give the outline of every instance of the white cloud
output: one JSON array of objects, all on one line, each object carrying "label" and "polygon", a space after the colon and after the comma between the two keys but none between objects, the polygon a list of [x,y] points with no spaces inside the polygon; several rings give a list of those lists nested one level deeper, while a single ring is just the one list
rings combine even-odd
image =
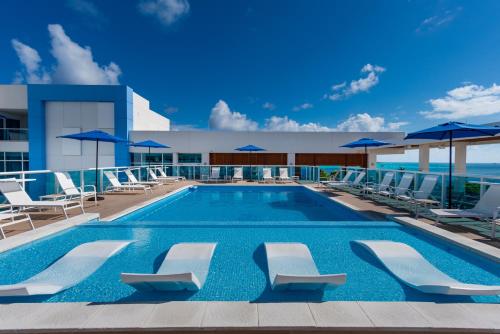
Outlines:
[{"label": "white cloud", "polygon": [[172,124],[171,127],[171,131],[201,131],[202,129],[197,127],[196,125],[190,124]]},{"label": "white cloud", "polygon": [[296,106],[291,109],[294,111],[298,111],[303,110],[310,109],[314,107],[313,104],[309,103],[303,103],[303,104]]},{"label": "white cloud", "polygon": [[322,124],[312,122],[301,124],[294,120],[290,119],[286,116],[282,117],[277,116],[273,116],[266,120],[264,131],[271,131],[294,132],[317,132],[334,131],[334,129],[320,125]]},{"label": "white cloud", "polygon": [[50,76],[42,66],[41,68],[41,59],[38,52],[34,49],[27,45],[22,43],[16,39],[13,39],[11,42],[14,49],[20,61],[24,68],[24,70],[16,73],[16,77],[13,82],[17,83],[26,82],[32,84],[46,83],[50,83],[51,79]]},{"label": "white cloud", "polygon": [[231,111],[229,107],[225,101],[219,100],[212,109],[209,119],[209,128],[215,130],[243,131],[254,131],[258,130],[258,123],[250,119],[244,114],[235,111]]},{"label": "white cloud", "polygon": [[448,91],[445,97],[429,100],[432,110],[419,112],[425,117],[431,119],[459,119],[468,117],[485,116],[500,113],[500,86],[495,84],[486,88],[480,85],[470,84],[465,85]]},{"label": "white cloud", "polygon": [[348,85],[344,82],[331,86],[331,93],[325,94],[325,98],[335,101],[345,99],[362,92],[368,92],[372,87],[376,86],[379,82],[379,75],[387,70],[383,67],[377,65],[367,64],[361,69],[361,73],[367,73],[366,77],[363,77],[356,80],[352,80]]},{"label": "white cloud", "polygon": [[[57,62],[52,67],[52,72],[46,72],[44,68],[40,66],[41,58],[36,50],[20,42],[16,39],[12,40],[12,44],[18,56],[26,74],[22,79],[28,83],[47,83],[51,82],[57,84],[119,84],[118,78],[121,74],[121,70],[119,66],[113,62],[103,66],[94,61],[92,52],[90,47],[82,47],[78,44],[74,42],[66,35],[62,26],[58,24],[50,24],[48,28],[51,40],[51,53]],[[17,80],[21,78],[18,73],[16,75]]]},{"label": "white cloud", "polygon": [[265,102],[262,106],[263,109],[271,110],[271,111],[275,109],[276,109],[276,105],[272,103],[268,102]]},{"label": "white cloud", "polygon": [[373,117],[367,113],[362,113],[358,114],[349,116],[346,120],[338,124],[336,130],[340,131],[355,132],[367,132],[390,131],[395,131],[408,123],[406,122],[390,122],[386,123],[385,119],[382,117]]},{"label": "white cloud", "polygon": [[418,33],[433,31],[438,28],[447,24],[451,22],[455,19],[462,9],[461,7],[454,8],[456,9],[447,10],[440,14],[429,17],[423,20],[417,28],[416,31]]},{"label": "white cloud", "polygon": [[155,16],[161,23],[167,26],[171,25],[180,19],[188,14],[190,10],[190,6],[188,0],[144,0],[139,3],[139,9],[143,14]]},{"label": "white cloud", "polygon": [[167,106],[166,108],[165,106],[164,112],[168,114],[172,114],[178,112],[179,110],[179,108],[172,106]]},{"label": "white cloud", "polygon": [[71,9],[82,14],[92,17],[97,18],[102,18],[102,14],[93,2],[86,0],[67,0],[66,5]]}]

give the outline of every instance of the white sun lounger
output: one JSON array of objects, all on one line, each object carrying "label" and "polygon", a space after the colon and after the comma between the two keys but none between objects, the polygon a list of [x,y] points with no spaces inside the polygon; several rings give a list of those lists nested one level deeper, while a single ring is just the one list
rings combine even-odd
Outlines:
[{"label": "white sun lounger", "polygon": [[120,182],[114,173],[110,171],[105,171],[104,174],[106,176],[110,183],[111,184],[107,186],[106,190],[107,192],[122,191],[127,191],[129,192],[137,190],[141,190],[145,192],[146,193],[149,189],[150,193],[152,191],[150,186],[137,184],[139,185],[127,184],[121,184]]},{"label": "white sun lounger", "polygon": [[139,185],[156,186],[160,184],[160,182],[156,181],[138,181],[137,179],[130,169],[125,169],[124,172],[126,175],[129,181],[127,184],[135,185]]},{"label": "white sun lounger", "polygon": [[362,183],[361,183],[364,178],[365,178],[366,174],[364,171],[362,172],[360,172],[352,182],[348,182],[346,185],[353,188],[358,188],[362,187]]},{"label": "white sun lounger", "polygon": [[243,167],[235,167],[233,173],[232,181],[242,181],[243,179]]},{"label": "white sun lounger", "polygon": [[6,285],[0,285],[0,296],[21,296],[44,295],[51,295],[72,287],[84,280],[96,271],[111,257],[128,245],[132,241],[124,241],[100,240],[82,244],[74,248],[65,255],[38,274],[26,280],[16,284]]},{"label": "white sun lounger", "polygon": [[30,217],[28,213],[21,213],[9,211],[2,211],[4,212],[0,212],[0,233],[2,237],[2,238],[6,238],[4,231],[4,227],[6,227],[20,223],[26,222],[30,222],[29,223],[32,229],[36,229],[35,228]]},{"label": "white sun lounger", "polygon": [[300,243],[264,243],[265,247],[268,266],[269,279],[273,290],[309,290],[330,289],[346,283],[346,274],[335,274],[321,275],[316,266],[308,247],[304,244]]},{"label": "white sun lounger", "polygon": [[418,219],[418,209],[421,204],[426,207],[430,207],[433,205],[439,205],[440,203],[438,200],[432,197],[432,192],[434,189],[439,177],[438,175],[426,175],[423,180],[419,188],[419,190],[415,191],[409,190],[405,193],[396,196],[396,199],[415,204],[414,205],[415,215]]},{"label": "white sun lounger", "polygon": [[211,169],[211,173],[209,178],[208,181],[212,181],[217,182],[220,180],[220,167],[212,167]]},{"label": "white sun lounger", "polygon": [[[97,205],[97,194],[96,190],[95,185],[86,185],[82,188],[83,187],[76,187],[70,175],[66,172],[54,172],[55,177],[59,184],[67,199],[79,198],[83,206],[83,199],[87,197],[94,197],[95,205]],[[90,191],[85,191],[85,188],[90,188]]]},{"label": "white sun lounger", "polygon": [[330,187],[334,187],[343,186],[349,184],[349,180],[353,173],[352,169],[351,171],[350,169],[345,175],[342,180],[338,181],[330,181],[323,183],[327,186]]},{"label": "white sun lounger", "polygon": [[176,291],[185,290],[196,291],[202,288],[206,280],[208,274],[211,261],[217,243],[178,243],[171,247],[156,274],[147,274],[121,273],[121,281],[139,290],[152,291],[156,290],[165,291]]},{"label": "white sun lounger", "polygon": [[369,182],[364,185],[363,189],[364,194],[369,193],[375,194],[381,191],[387,191],[389,188],[394,177],[394,172],[386,172],[382,180],[379,184],[371,183]]},{"label": "white sun lounger", "polygon": [[60,208],[63,212],[66,219],[68,218],[67,211],[75,208],[79,208],[83,214],[84,212],[83,206],[80,202],[63,200],[55,201],[33,201],[17,181],[10,179],[0,180],[0,191],[12,207],[23,209],[32,208]]},{"label": "white sun lounger", "polygon": [[274,179],[272,175],[272,171],[271,168],[263,168],[263,176],[262,181],[265,182],[274,182]]},{"label": "white sun lounger", "polygon": [[167,176],[161,167],[157,167],[156,169],[160,174],[161,177],[166,179],[170,179],[180,181],[185,181],[186,179],[185,177],[181,176]]},{"label": "white sun lounger", "polygon": [[500,294],[500,286],[494,286],[462,283],[450,277],[438,269],[429,262],[417,251],[408,245],[403,243],[381,240],[357,240],[355,242],[363,246],[379,259],[386,268],[400,280],[407,285],[424,293],[455,295],[496,295]]},{"label": "white sun lounger", "polygon": [[279,174],[278,181],[283,182],[292,182],[292,179],[289,177],[288,168],[279,168]]},{"label": "white sun lounger", "polygon": [[387,190],[383,191],[378,191],[377,194],[382,195],[387,197],[391,197],[391,196],[395,198],[400,195],[402,195],[408,192],[409,187],[410,187],[414,177],[414,174],[410,173],[404,173],[397,187],[389,187]]},{"label": "white sun lounger", "polygon": [[153,169],[148,169],[148,172],[151,180],[156,182],[163,183],[167,183],[178,182],[179,180],[177,179],[165,177],[157,176]]}]

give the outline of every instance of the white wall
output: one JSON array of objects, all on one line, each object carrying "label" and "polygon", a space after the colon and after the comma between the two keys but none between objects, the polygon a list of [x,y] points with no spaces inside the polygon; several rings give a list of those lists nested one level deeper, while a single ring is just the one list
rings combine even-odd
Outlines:
[{"label": "white wall", "polygon": [[[57,138],[57,136],[84,131],[99,129],[114,135],[114,104],[110,102],[68,102],[50,101],[45,104],[46,116],[46,160],[47,169],[56,170],[81,169],[95,167],[95,151],[96,143],[88,141],[81,142],[76,140],[64,139]],[[99,143],[99,166],[114,166],[114,144],[110,143]]]},{"label": "white wall", "polygon": [[13,110],[27,110],[27,85],[0,85],[0,109]]},{"label": "white wall", "polygon": [[133,92],[133,124],[132,128],[136,131],[170,131],[170,120],[167,118],[151,110],[150,111],[149,101],[137,94]]}]

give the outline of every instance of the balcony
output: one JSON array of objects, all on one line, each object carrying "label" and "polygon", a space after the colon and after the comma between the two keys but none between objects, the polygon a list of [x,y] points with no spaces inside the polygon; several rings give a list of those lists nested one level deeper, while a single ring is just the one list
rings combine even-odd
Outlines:
[{"label": "balcony", "polygon": [[0,129],[0,141],[28,141],[28,129],[24,128],[4,128]]}]

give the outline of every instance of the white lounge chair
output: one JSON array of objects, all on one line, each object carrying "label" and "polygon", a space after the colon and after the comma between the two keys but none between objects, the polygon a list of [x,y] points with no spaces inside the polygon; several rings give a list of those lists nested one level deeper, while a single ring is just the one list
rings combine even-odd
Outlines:
[{"label": "white lounge chair", "polygon": [[16,180],[3,179],[5,180],[0,180],[0,191],[5,197],[8,202],[11,206],[22,210],[30,208],[58,208],[62,210],[67,220],[68,216],[67,211],[72,209],[79,208],[83,214],[85,212],[83,206],[79,201],[68,201],[64,200],[52,201],[33,201]]},{"label": "white lounge chair", "polygon": [[242,181],[243,179],[243,167],[234,167],[233,175],[232,179],[233,183],[235,181]]},{"label": "white lounge chair", "polygon": [[211,261],[217,243],[178,243],[171,247],[156,274],[145,274],[121,273],[121,281],[139,290],[151,291],[155,290],[166,291],[174,291],[185,290],[196,291],[202,288],[206,280],[208,274]]},{"label": "white lounge chair", "polygon": [[421,204],[426,207],[430,207],[433,205],[439,205],[440,201],[431,196],[439,177],[438,175],[426,175],[423,180],[420,186],[418,191],[409,190],[405,193],[396,196],[396,199],[405,201],[414,204],[415,208],[415,215],[418,219],[418,209]]},{"label": "white lounge chair", "polygon": [[[97,206],[97,194],[95,185],[86,185],[83,187],[76,187],[68,172],[54,172],[55,177],[67,199],[79,198],[83,206],[83,198],[90,197],[94,197],[94,202]],[[90,191],[85,191],[85,188],[90,188]]]},{"label": "white lounge chair", "polygon": [[125,169],[124,172],[126,175],[129,181],[125,184],[138,185],[146,185],[151,187],[156,186],[160,184],[160,182],[156,181],[138,181],[137,179],[130,169]]},{"label": "white lounge chair", "polygon": [[491,185],[472,209],[431,209],[430,212],[436,216],[435,220],[438,224],[441,218],[464,218],[489,219],[496,219],[500,213],[500,185]]},{"label": "white lounge chair", "polygon": [[279,174],[278,181],[281,182],[292,182],[292,179],[289,177],[288,168],[279,168]]},{"label": "white lounge chair", "polygon": [[271,182],[275,183],[273,182],[275,181],[272,175],[272,171],[271,168],[263,168],[263,173],[262,182],[266,182],[264,183]]},{"label": "white lounge chair", "polygon": [[365,194],[372,193],[370,194],[375,194],[381,191],[387,191],[389,188],[391,184],[394,177],[394,172],[386,172],[382,180],[379,184],[374,183],[370,183],[370,182],[366,183],[362,190]]},{"label": "white lounge chair", "polygon": [[362,180],[365,178],[366,174],[364,171],[362,172],[360,172],[352,182],[348,182],[346,185],[352,188],[359,188],[363,187]]},{"label": "white lounge chair", "polygon": [[316,266],[308,247],[304,244],[300,243],[264,243],[265,247],[268,265],[269,279],[273,290],[313,290],[334,288],[346,283],[346,274],[335,274],[321,275]]},{"label": "white lounge chair", "polygon": [[36,229],[35,228],[30,217],[28,213],[21,213],[10,211],[3,211],[1,212],[0,213],[0,233],[2,237],[2,238],[6,238],[6,236],[4,232],[4,227],[6,227],[17,224],[26,222],[30,222],[29,223],[32,229]]},{"label": "white lounge chair", "polygon": [[132,242],[126,241],[99,240],[82,244],[74,248],[58,260],[41,272],[30,278],[19,283],[6,285],[0,285],[0,296],[22,296],[45,295],[51,295],[72,287],[84,280],[100,268],[109,258],[117,253]]},{"label": "white lounge chair", "polygon": [[324,182],[324,185],[328,187],[333,188],[341,186],[345,186],[345,185],[349,184],[349,181],[354,171],[350,170],[349,169],[341,181],[332,181]]},{"label": "white lounge chair", "polygon": [[393,197],[395,198],[400,195],[403,195],[408,192],[409,186],[410,188],[412,181],[413,183],[414,174],[410,173],[404,173],[397,187],[390,187],[386,190],[377,192],[377,194],[388,197]]},{"label": "white lounge chair", "polygon": [[404,243],[381,240],[357,240],[355,242],[363,246],[379,259],[386,268],[402,282],[411,287],[425,293],[453,295],[496,295],[500,294],[500,286],[494,286],[462,283],[450,277],[438,269],[424,258],[420,253],[410,246]]},{"label": "white lounge chair", "polygon": [[130,192],[138,190],[142,190],[146,193],[148,191],[152,191],[150,186],[138,184],[139,185],[127,184],[121,184],[120,182],[114,173],[110,171],[105,171],[104,174],[106,176],[110,183],[111,184],[106,187],[106,192],[113,192],[126,191]]},{"label": "white lounge chair", "polygon": [[157,167],[156,169],[160,174],[161,177],[165,179],[170,179],[180,181],[185,181],[186,179],[185,177],[181,176],[167,176],[164,171],[161,167]]},{"label": "white lounge chair", "polygon": [[211,169],[211,173],[208,179],[209,182],[213,181],[216,182],[220,181],[220,167],[212,167]]},{"label": "white lounge chair", "polygon": [[180,181],[177,179],[160,177],[155,173],[153,169],[148,169],[148,172],[151,180],[156,182],[165,184],[166,183],[172,183]]}]

